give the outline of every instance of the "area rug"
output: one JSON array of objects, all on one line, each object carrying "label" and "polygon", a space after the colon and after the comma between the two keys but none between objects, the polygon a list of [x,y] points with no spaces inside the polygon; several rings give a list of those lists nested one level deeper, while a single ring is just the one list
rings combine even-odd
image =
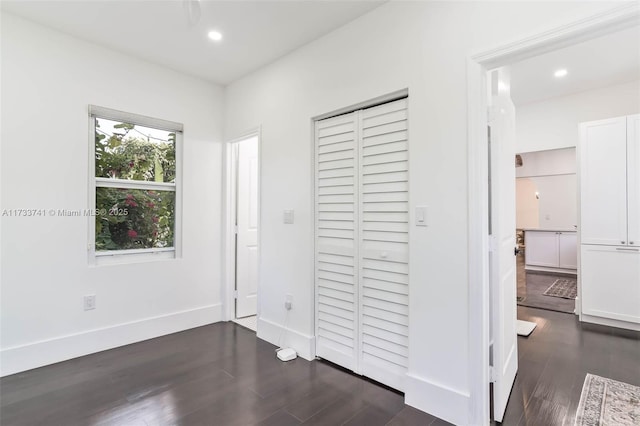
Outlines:
[{"label": "area rug", "polygon": [[583,386],[574,426],[636,426],[640,424],[640,387],[587,373]]},{"label": "area rug", "polygon": [[550,296],[568,299],[575,299],[577,295],[577,281],[574,279],[558,279],[542,294]]}]

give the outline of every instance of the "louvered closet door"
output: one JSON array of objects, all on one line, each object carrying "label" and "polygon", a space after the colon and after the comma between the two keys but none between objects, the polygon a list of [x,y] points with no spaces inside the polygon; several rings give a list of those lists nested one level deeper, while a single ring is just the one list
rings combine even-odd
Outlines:
[{"label": "louvered closet door", "polygon": [[358,372],[357,357],[358,346],[357,337],[357,302],[358,298],[356,273],[357,265],[356,207],[358,202],[357,193],[357,140],[356,113],[352,113],[316,122],[316,263],[315,267],[316,287],[316,350],[317,356]]},{"label": "louvered closet door", "polygon": [[360,154],[361,158],[359,186],[360,200],[360,265],[359,276],[361,285],[360,306],[360,359],[361,373],[396,389],[403,390],[408,358],[408,230],[408,146],[407,123],[407,98],[364,110],[360,113]]},{"label": "louvered closet door", "polygon": [[367,109],[316,122],[316,354],[321,357],[402,391],[407,367],[408,347],[408,169],[407,100],[403,99]]}]

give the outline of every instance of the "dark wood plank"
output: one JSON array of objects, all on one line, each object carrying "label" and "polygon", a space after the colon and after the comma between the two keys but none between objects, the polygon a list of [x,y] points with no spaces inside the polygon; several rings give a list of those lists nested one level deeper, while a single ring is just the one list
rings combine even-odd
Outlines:
[{"label": "dark wood plank", "polygon": [[387,423],[387,426],[428,426],[432,424],[437,418],[431,415],[421,411],[409,406],[406,406]]}]

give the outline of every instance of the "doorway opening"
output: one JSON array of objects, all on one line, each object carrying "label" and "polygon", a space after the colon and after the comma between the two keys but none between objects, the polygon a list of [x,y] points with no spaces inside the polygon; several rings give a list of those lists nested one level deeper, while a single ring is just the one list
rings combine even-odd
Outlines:
[{"label": "doorway opening", "polygon": [[229,295],[227,313],[229,319],[257,333],[258,303],[259,232],[260,201],[259,190],[259,137],[257,131],[227,144],[227,201],[228,205],[227,214],[228,233],[227,244],[227,254],[230,260],[227,264],[227,275]]},{"label": "doorway opening", "polygon": [[[571,141],[564,140],[565,146],[554,146],[554,132],[536,138],[539,149],[517,149],[516,140],[521,138],[520,128],[505,137],[514,138],[506,149],[499,145],[503,126],[491,127],[490,140],[486,127],[493,120],[515,123],[515,113],[506,120],[502,116],[508,108],[492,102],[492,97],[500,91],[509,95],[524,81],[517,81],[515,72],[518,64],[526,62],[529,70],[537,72],[531,61],[556,54],[556,59],[567,59],[566,49],[577,48],[595,40],[638,28],[637,11],[621,7],[565,27],[472,57],[469,62],[469,203],[471,299],[470,314],[471,345],[478,356],[471,360],[473,406],[479,422],[489,417],[498,422],[503,420],[513,389],[522,390],[523,385],[514,388],[519,359],[523,364],[530,359],[518,355],[521,338],[516,338],[516,325],[520,307],[516,308],[516,274],[512,274],[518,256],[524,264],[534,245],[526,237],[518,242],[524,249],[524,254],[518,254],[516,226],[510,226],[502,232],[502,227],[516,217],[515,187],[516,154],[520,154],[521,165],[527,166],[526,153],[576,147],[579,138],[578,123],[607,117],[580,116],[570,113]],[[536,226],[549,225],[545,232],[550,232],[553,252],[545,251],[546,256],[553,260],[549,271],[537,271],[531,273],[576,273],[579,269],[579,258],[580,236],[579,219],[567,219],[566,223],[550,223],[559,219],[558,210],[550,211],[538,201],[528,213],[535,215],[539,222]],[[553,97],[567,99],[574,94],[640,79],[637,69],[627,81],[600,79],[605,82],[600,88],[586,87],[586,79],[566,93],[555,93]],[[554,200],[550,191],[568,190],[571,180],[565,177],[561,183],[540,187],[531,194],[536,199]],[[571,75],[571,71],[557,72],[568,67],[564,63],[555,65],[548,73],[556,89],[561,85],[559,78]],[[537,109],[550,114],[546,120],[538,120],[535,129],[557,124],[559,116],[546,104]],[[577,173],[574,154],[574,172],[532,171],[535,177],[565,176]],[[578,56],[587,61],[599,56],[589,46]],[[635,113],[612,107],[604,114],[611,117]],[[543,92],[542,87],[528,81],[530,92],[535,95]],[[572,73],[579,78],[589,67],[581,67]],[[578,322],[575,316],[566,314],[567,321]],[[551,166],[554,160],[540,162],[545,167]],[[576,306],[576,314],[581,314],[579,297]],[[544,104],[544,98],[528,102]],[[576,279],[577,292],[580,297],[580,284]],[[573,277],[557,276],[558,281]],[[500,220],[499,215],[507,215],[507,220]],[[614,45],[607,54],[620,47]],[[576,248],[567,249],[569,242]],[[515,101],[516,110],[522,107]],[[523,181],[523,186],[533,183]],[[577,198],[577,188],[572,195]],[[567,201],[560,196],[558,201]]]}]

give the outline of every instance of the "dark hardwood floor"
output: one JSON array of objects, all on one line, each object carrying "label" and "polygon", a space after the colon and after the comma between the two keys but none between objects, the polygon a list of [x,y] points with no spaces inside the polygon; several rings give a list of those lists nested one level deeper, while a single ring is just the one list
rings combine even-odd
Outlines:
[{"label": "dark hardwood floor", "polygon": [[[136,426],[159,425],[261,425],[265,426],[312,425],[330,426],[337,425],[443,425],[448,423],[405,405],[401,394],[351,374],[325,362],[299,359],[284,364],[275,358],[274,346],[256,338],[255,333],[233,323],[218,323],[79,358],[0,379],[0,422],[3,426],[22,425],[72,426],[77,425],[117,425]],[[572,425],[584,378],[587,372],[640,386],[640,340],[638,334],[610,328],[580,324],[574,315],[522,307],[518,307],[518,318],[537,322],[538,327],[529,338],[519,337],[519,369],[503,424],[508,425]]]},{"label": "dark hardwood floor", "polygon": [[525,269],[524,255],[521,253],[516,257],[517,273],[517,295],[519,299],[518,305],[523,306],[546,309],[562,312],[570,313],[574,313],[575,307],[575,300],[549,296],[542,294],[558,279],[576,279],[575,275],[565,274],[556,274],[543,272],[527,271]]},{"label": "dark hardwood floor", "polygon": [[525,307],[518,307],[518,319],[536,322],[538,326],[529,337],[518,337],[519,368],[506,410],[503,425],[529,425],[534,426],[573,425],[585,376],[589,373],[640,386],[640,333],[578,322],[577,315]]},{"label": "dark hardwood floor", "polygon": [[275,346],[256,338],[256,333],[230,322],[202,327],[91,355],[2,378],[0,382],[0,422],[3,426],[18,425],[70,426],[75,425],[124,425],[128,426],[165,425],[248,425],[277,426],[300,425],[394,425],[443,425],[447,423],[405,405],[401,394],[346,372],[328,363],[298,359],[283,364],[275,358]]}]

